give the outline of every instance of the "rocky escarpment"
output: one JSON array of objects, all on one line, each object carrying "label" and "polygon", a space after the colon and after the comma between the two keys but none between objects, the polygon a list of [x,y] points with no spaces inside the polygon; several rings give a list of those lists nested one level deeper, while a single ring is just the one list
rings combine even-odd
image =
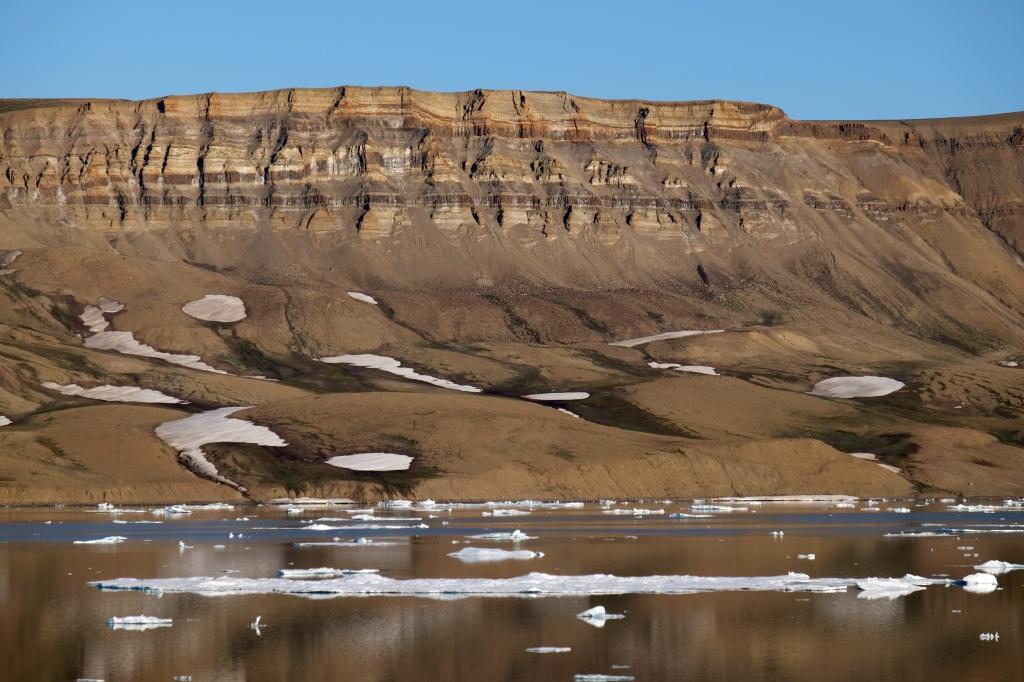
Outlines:
[{"label": "rocky escarpment", "polygon": [[[6,248],[86,242],[142,257],[174,258],[252,275],[396,288],[518,285],[613,289],[639,287],[714,293],[753,287],[790,303],[821,300],[887,321],[920,315],[939,325],[980,295],[986,333],[1002,335],[1020,323],[1021,277],[1013,260],[1023,250],[1024,116],[1014,115],[957,121],[863,122],[799,122],[770,105],[720,101],[680,102],[602,101],[560,93],[491,91],[439,94],[400,88],[343,88],[167,97],[141,101],[16,102],[0,109],[0,222]],[[918,313],[909,312],[905,293],[920,304]]]}]

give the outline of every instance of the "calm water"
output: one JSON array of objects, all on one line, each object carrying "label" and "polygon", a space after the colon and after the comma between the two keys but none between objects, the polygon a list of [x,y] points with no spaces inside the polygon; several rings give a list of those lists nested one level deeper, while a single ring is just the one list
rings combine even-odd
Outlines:
[{"label": "calm water", "polygon": [[[582,510],[539,510],[522,517],[482,517],[481,510],[437,511],[393,510],[376,515],[421,516],[430,529],[326,531],[301,530],[304,521],[347,514],[319,508],[294,517],[272,507],[203,511],[157,524],[114,524],[113,520],[162,520],[148,513],[115,515],[70,509],[0,510],[0,680],[169,680],[190,674],[192,680],[572,680],[575,674],[629,675],[638,680],[1024,680],[1024,570],[998,576],[999,591],[974,595],[958,587],[933,586],[900,599],[864,600],[856,588],[837,594],[747,592],[679,595],[634,595],[589,597],[428,599],[411,597],[348,597],[309,599],[286,595],[203,596],[99,591],[87,583],[96,579],[235,575],[272,578],[280,568],[375,568],[388,577],[510,577],[533,571],[560,574],[767,576],[797,571],[820,577],[964,576],[989,558],[1024,564],[1024,533],[978,533],[944,537],[884,537],[885,533],[949,528],[1024,529],[1024,512],[971,513],[946,511],[946,505],[912,506],[912,514],[789,505],[764,505],[707,519],[608,516],[593,504]],[[468,565],[446,555],[466,546],[513,548],[509,543],[463,542],[468,534],[519,528],[539,537],[520,546],[546,554],[540,559]],[[139,632],[110,629],[108,618],[140,614],[174,619],[172,627]],[[598,629],[574,617],[595,604],[627,616]],[[392,544],[343,547],[296,547],[294,543],[363,536]],[[74,545],[72,540],[127,536],[119,545]],[[636,505],[671,512],[688,510],[687,503]],[[527,647],[572,647],[570,653],[534,654]],[[259,635],[248,625],[259,615],[264,626]],[[999,642],[978,639],[985,632],[999,632]],[[797,556],[814,552],[813,562]]]}]

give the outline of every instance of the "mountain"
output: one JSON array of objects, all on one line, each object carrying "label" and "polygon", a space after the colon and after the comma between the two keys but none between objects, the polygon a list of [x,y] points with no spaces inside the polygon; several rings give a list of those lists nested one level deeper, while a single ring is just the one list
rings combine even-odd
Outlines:
[{"label": "mountain", "polygon": [[[12,424],[0,428],[0,501],[165,501],[287,496],[582,497],[797,493],[1018,495],[1024,493],[1024,369],[1024,113],[941,120],[796,122],[771,105],[722,101],[680,102],[604,101],[561,93],[510,91],[432,93],[403,88],[342,88],[166,97],[152,100],[0,100],[0,405]],[[253,407],[235,415],[272,430],[289,445],[203,445],[204,463],[179,454],[154,432],[161,423],[229,405]],[[807,395],[818,380],[844,375],[892,377],[906,386],[886,396],[845,399]],[[360,353],[394,358],[418,373],[481,389],[476,395],[370,368],[317,360]],[[188,402],[172,406],[100,401],[54,385],[142,387]],[[359,452],[397,452],[415,457],[409,471],[354,472],[325,464],[330,457]],[[238,297],[246,315],[239,322],[196,319],[182,307],[209,294]],[[567,391],[588,393],[585,400],[527,401],[521,395]],[[627,345],[613,343],[672,331],[716,331]],[[716,367],[718,376],[682,371],[671,365]],[[847,452],[872,452],[886,468]],[[170,361],[156,352],[199,357]]]}]

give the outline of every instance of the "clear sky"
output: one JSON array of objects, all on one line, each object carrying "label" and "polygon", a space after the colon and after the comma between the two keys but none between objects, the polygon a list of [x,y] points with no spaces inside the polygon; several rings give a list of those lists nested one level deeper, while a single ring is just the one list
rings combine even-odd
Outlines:
[{"label": "clear sky", "polygon": [[170,94],[346,85],[402,85],[444,91],[492,88],[559,90],[593,97],[668,100],[724,98],[774,103],[796,118],[890,118],[954,116],[1024,110],[1024,0],[838,1],[629,2],[534,0],[499,2],[368,0],[361,2],[298,0],[231,2],[218,1],[10,0],[0,13],[0,97],[114,97],[138,99]]}]

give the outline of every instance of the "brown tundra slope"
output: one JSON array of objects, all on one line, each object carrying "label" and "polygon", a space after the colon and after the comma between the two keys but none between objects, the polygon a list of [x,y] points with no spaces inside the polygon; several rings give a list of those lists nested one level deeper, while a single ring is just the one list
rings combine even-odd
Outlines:
[{"label": "brown tundra slope", "polygon": [[[13,422],[0,428],[0,502],[172,501],[307,496],[480,498],[687,496],[796,493],[1024,495],[1024,346],[1024,113],[940,121],[794,122],[776,107],[752,103],[604,101],[557,93],[509,91],[430,93],[403,88],[346,88],[181,96],[143,101],[0,101],[0,413]],[[205,446],[206,467],[178,454],[154,432],[160,424],[229,405],[253,408],[237,414],[274,431],[287,446],[219,443]],[[841,399],[807,395],[816,380],[843,375],[893,376],[907,386],[884,397]],[[343,353],[387,355],[422,373],[481,388],[483,394],[459,392],[368,368],[318,362]],[[143,405],[65,394],[43,383],[152,388],[188,403]],[[408,472],[356,472],[326,465],[333,455],[378,451],[415,456]],[[237,322],[206,322],[183,313],[182,306],[211,293],[242,299],[247,317]],[[166,353],[200,357],[176,362],[116,352],[97,335],[97,314],[107,329]],[[624,346],[612,342],[673,331],[726,331]],[[585,400],[539,403],[521,399],[527,393],[585,391]],[[651,362],[714,366],[718,377],[650,366]],[[873,453],[886,468],[850,453]],[[368,293],[377,306],[346,294]]]}]

